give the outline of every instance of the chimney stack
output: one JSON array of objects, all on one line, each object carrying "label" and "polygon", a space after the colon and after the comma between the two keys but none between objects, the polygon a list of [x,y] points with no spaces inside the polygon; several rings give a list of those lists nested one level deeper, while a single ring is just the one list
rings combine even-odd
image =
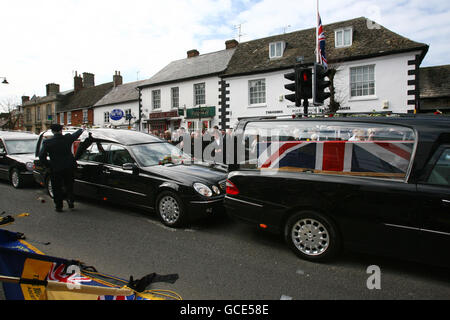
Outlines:
[{"label": "chimney stack", "polygon": [[77,71],[75,71],[74,82],[74,92],[76,93],[80,91],[83,87],[83,80],[81,76],[77,74]]},{"label": "chimney stack", "polygon": [[83,87],[86,88],[95,86],[94,75],[94,74],[85,72],[84,74],[83,72]]},{"label": "chimney stack", "polygon": [[238,46],[239,42],[234,39],[230,40],[225,41],[225,45],[227,50],[229,49],[236,48]]},{"label": "chimney stack", "polygon": [[46,96],[48,96],[52,95],[57,94],[60,92],[60,88],[59,84],[51,83],[46,85]]},{"label": "chimney stack", "polygon": [[25,103],[30,101],[30,97],[28,96],[23,96],[21,97],[22,101],[22,105],[25,104]]},{"label": "chimney stack", "polygon": [[120,71],[115,71],[115,73],[113,77],[114,88],[115,87],[116,87],[123,84],[123,79],[121,75],[120,76]]},{"label": "chimney stack", "polygon": [[199,51],[195,49],[187,51],[187,58],[190,58],[194,57],[199,56]]}]

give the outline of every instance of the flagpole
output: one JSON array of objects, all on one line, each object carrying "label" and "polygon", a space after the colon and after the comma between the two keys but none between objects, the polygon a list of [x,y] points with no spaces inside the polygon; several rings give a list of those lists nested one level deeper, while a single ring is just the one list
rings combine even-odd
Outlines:
[{"label": "flagpole", "polygon": [[319,0],[317,0],[316,3],[316,17],[317,21],[316,26],[316,62],[319,63],[320,63],[319,53],[320,55],[319,48],[318,32],[319,24]]}]

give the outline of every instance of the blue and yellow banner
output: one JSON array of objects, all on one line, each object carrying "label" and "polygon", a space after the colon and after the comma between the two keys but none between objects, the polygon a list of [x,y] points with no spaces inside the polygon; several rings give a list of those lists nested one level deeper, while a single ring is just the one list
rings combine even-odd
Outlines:
[{"label": "blue and yellow banner", "polygon": [[7,300],[152,300],[181,299],[178,294],[170,291],[160,290],[135,290],[138,286],[133,285],[143,283],[147,286],[156,279],[163,280],[168,280],[173,283],[178,277],[177,275],[161,276],[154,274],[149,281],[143,281],[133,282],[131,277],[130,281],[97,272],[94,267],[86,267],[78,261],[48,256],[43,253],[25,241],[22,234],[0,229],[0,280],[3,284],[4,293]]}]

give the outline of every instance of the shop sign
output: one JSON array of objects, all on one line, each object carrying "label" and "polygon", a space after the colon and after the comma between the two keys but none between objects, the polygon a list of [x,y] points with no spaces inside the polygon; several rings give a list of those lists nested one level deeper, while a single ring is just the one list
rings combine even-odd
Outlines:
[{"label": "shop sign", "polygon": [[178,110],[174,110],[176,111],[162,112],[158,112],[150,113],[149,119],[163,119],[177,117],[179,116]]},{"label": "shop sign", "polygon": [[[214,117],[216,114],[216,107],[214,106],[210,106],[208,107],[204,107],[196,108],[186,109],[186,118],[188,119],[192,119],[207,118]],[[179,109],[179,114],[183,116],[184,116],[184,111],[183,109]]]}]

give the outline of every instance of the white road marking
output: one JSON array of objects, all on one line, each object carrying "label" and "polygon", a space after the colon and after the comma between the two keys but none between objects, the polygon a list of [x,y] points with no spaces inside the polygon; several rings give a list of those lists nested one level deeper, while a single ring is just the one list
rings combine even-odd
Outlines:
[{"label": "white road marking", "polygon": [[173,232],[179,231],[190,232],[195,232],[198,230],[192,229],[181,229],[171,228],[158,221],[154,221],[149,219],[146,219],[146,221],[159,227],[165,230]]},{"label": "white road marking", "polygon": [[154,221],[149,219],[146,219],[146,221],[159,227],[168,231],[175,232],[177,231],[177,229],[168,227],[163,224],[162,223],[158,221]]}]

